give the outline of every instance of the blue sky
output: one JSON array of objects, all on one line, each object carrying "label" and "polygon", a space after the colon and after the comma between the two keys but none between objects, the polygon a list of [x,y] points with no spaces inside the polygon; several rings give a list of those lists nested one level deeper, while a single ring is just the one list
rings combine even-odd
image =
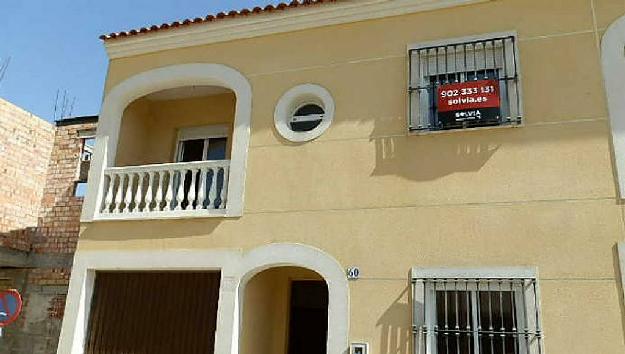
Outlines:
[{"label": "blue sky", "polygon": [[200,17],[210,13],[280,2],[273,0],[83,0],[0,0],[0,63],[10,56],[10,63],[4,78],[0,83],[0,97],[5,99],[47,120],[52,120],[56,92],[67,90],[70,97],[77,98],[72,115],[91,115],[99,112],[107,66],[107,59],[104,48],[97,36],[106,33],[188,18]]}]

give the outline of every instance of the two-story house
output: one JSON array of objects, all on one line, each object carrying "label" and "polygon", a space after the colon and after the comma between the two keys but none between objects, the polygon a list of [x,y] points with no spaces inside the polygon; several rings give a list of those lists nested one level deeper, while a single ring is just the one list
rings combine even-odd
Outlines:
[{"label": "two-story house", "polygon": [[58,353],[375,354],[590,354],[616,354],[625,352],[623,297],[618,244],[625,239],[625,134],[625,3],[621,0],[318,0],[234,11],[102,36],[110,62]]}]

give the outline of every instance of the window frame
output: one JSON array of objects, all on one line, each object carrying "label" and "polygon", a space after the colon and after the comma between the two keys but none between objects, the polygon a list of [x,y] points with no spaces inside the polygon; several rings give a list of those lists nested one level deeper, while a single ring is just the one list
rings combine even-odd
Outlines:
[{"label": "window frame", "polygon": [[[335,105],[334,100],[329,90],[324,87],[317,84],[308,83],[295,86],[285,92],[279,99],[276,105],[274,113],[274,125],[279,135],[289,141],[297,143],[304,143],[315,139],[321,136],[330,126],[334,118],[335,112]],[[324,114],[320,124],[310,131],[295,131],[291,129],[290,123],[297,110],[309,104],[319,105],[324,111]]]},{"label": "window frame", "polygon": [[[88,129],[84,130],[80,130],[77,132],[77,136],[80,142],[80,150],[74,184],[83,183],[88,183],[88,178],[82,179],[81,177],[83,169],[87,169],[87,177],[89,172],[89,171],[94,152],[95,152],[95,145],[96,133],[95,129]],[[93,145],[88,145],[86,140],[93,140]],[[74,191],[73,195],[75,195],[76,186],[74,186]],[[87,159],[86,156],[90,156]]]},{"label": "window frame", "polygon": [[[521,65],[519,54],[519,39],[516,31],[504,31],[470,36],[442,39],[411,44],[407,46],[407,96],[408,100],[406,118],[408,130],[412,134],[428,134],[446,132],[454,132],[470,130],[487,129],[523,126],[524,120]],[[506,91],[507,101],[500,97],[502,115],[506,104],[509,117],[502,117],[502,123],[495,125],[476,126],[441,129],[429,125],[425,126],[421,123],[435,121],[436,117],[431,117],[430,95],[427,89],[425,95],[419,96],[417,87],[428,85],[431,77],[456,74],[465,75],[470,72],[478,72],[486,70],[497,70],[500,74],[504,69],[504,65],[496,66],[503,63],[493,63],[492,67],[488,67],[489,60],[485,55],[476,57],[476,62],[466,60],[461,71],[454,53],[454,63],[447,67],[444,73],[436,69],[437,73],[430,75],[432,70],[428,67],[426,75],[422,75],[426,68],[418,53],[415,57],[413,53],[430,48],[455,46],[454,49],[472,42],[491,41],[496,41],[512,37],[511,48],[507,48],[505,40],[502,44],[500,52],[501,57],[505,59],[508,71],[513,71],[514,80],[506,84],[504,90],[501,83],[507,81],[499,76],[501,96]],[[426,55],[428,64],[444,58],[442,54]],[[491,57],[497,53],[497,46],[494,54],[491,48],[483,49]],[[415,69],[415,62],[419,63],[419,67]]]},{"label": "window frame", "polygon": [[[521,326],[535,329],[537,340],[527,345],[520,340],[518,345],[527,351],[520,353],[544,353],[540,299],[540,288],[538,282],[538,272],[536,267],[464,268],[420,268],[416,267],[411,269],[411,296],[414,354],[438,354],[434,336],[428,334],[428,329],[433,327],[437,323],[436,302],[436,290],[454,291],[453,285],[460,291],[465,291],[464,285],[472,284],[469,288],[472,297],[471,302],[475,304],[478,288],[482,291],[499,291],[491,287],[490,282],[502,283],[507,283],[510,290],[515,292],[515,312],[518,316],[522,313],[528,316],[527,324],[524,320],[518,322],[518,331],[521,332]],[[533,286],[526,289],[516,282],[529,280]],[[436,285],[432,289],[433,280],[443,280],[443,290]],[[479,349],[479,344],[474,340],[473,345],[474,350]],[[472,316],[479,315],[476,310],[472,308]],[[521,306],[524,301],[525,306]]]},{"label": "window frame", "polygon": [[[230,139],[230,128],[224,124],[220,124],[218,125],[211,125],[179,128],[177,133],[176,146],[173,158],[174,162],[181,162],[183,152],[184,152],[182,142],[190,140],[204,140],[203,152],[202,153],[203,158],[207,157],[208,150],[210,145],[210,139],[226,138],[226,149],[225,160],[229,160],[230,154],[227,147]],[[201,160],[205,162],[210,160]]]}]

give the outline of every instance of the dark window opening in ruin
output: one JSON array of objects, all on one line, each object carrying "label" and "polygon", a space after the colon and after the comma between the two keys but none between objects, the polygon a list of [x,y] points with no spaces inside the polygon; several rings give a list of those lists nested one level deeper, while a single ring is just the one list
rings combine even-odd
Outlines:
[{"label": "dark window opening in ruin", "polygon": [[87,182],[75,182],[74,185],[74,190],[73,195],[76,197],[85,197],[87,189]]},{"label": "dark window opening in ruin", "polygon": [[78,171],[77,182],[87,182],[90,168],[91,161],[93,156],[95,145],[95,137],[92,137],[93,131],[84,131],[78,133],[81,141],[81,149],[79,159],[78,167]]}]

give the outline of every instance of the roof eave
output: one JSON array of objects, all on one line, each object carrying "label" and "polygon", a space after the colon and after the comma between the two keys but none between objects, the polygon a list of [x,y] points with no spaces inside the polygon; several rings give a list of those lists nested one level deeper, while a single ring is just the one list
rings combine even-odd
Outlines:
[{"label": "roof eave", "polygon": [[225,21],[199,23],[191,26],[182,26],[172,29],[160,31],[152,31],[138,35],[117,38],[113,40],[106,40],[104,43],[110,59],[115,59],[167,50],[222,42],[327,26],[433,10],[487,2],[496,0],[346,0],[334,3],[330,6],[302,7],[294,11],[269,12],[243,17],[235,17]]}]

